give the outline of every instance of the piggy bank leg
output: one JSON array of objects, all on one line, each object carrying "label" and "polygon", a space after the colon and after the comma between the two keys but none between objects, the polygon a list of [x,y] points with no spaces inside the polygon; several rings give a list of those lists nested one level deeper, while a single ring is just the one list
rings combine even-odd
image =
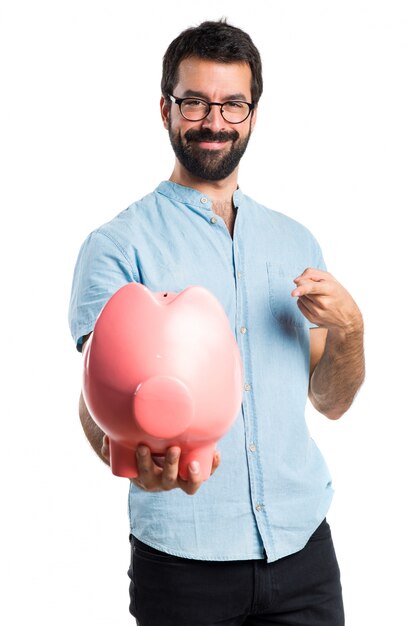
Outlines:
[{"label": "piggy bank leg", "polygon": [[212,443],[205,446],[199,447],[181,454],[179,465],[179,474],[182,479],[187,480],[189,475],[188,470],[188,464],[193,461],[198,461],[200,465],[200,472],[203,480],[207,480],[209,478],[212,468],[214,451],[216,447],[216,443]]},{"label": "piggy bank leg", "polygon": [[138,476],[138,473],[136,457],[136,451],[110,439],[109,438],[110,458],[110,464],[112,472],[116,476],[132,478]]}]

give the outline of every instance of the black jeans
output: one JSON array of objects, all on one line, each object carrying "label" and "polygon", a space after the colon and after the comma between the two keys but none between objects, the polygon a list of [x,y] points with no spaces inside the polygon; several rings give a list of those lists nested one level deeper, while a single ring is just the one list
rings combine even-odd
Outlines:
[{"label": "black jeans", "polygon": [[328,523],[325,519],[313,534],[305,547],[298,552],[268,564],[266,559],[218,562],[193,560],[172,556],[149,547],[131,536],[131,563],[128,573],[131,580],[130,589],[130,611],[137,621],[137,626],[259,626],[269,624],[285,626],[344,626],[344,613],[339,569]]}]

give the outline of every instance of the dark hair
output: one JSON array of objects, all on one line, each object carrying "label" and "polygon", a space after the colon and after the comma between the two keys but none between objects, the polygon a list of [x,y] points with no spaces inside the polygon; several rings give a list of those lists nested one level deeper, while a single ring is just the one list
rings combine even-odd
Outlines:
[{"label": "dark hair", "polygon": [[161,86],[162,94],[167,98],[168,94],[172,94],[175,86],[178,81],[178,70],[180,62],[184,59],[192,56],[204,59],[208,59],[223,63],[243,62],[249,64],[252,76],[251,87],[252,103],[257,104],[263,91],[262,68],[260,54],[247,33],[240,29],[227,23],[225,19],[217,21],[206,21],[195,27],[191,27],[181,32],[179,36],[171,42],[164,56]]}]

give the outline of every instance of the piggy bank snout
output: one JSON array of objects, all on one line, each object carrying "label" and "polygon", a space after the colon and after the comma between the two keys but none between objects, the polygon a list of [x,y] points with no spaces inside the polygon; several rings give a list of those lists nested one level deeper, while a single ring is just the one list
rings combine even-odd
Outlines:
[{"label": "piggy bank snout", "polygon": [[133,410],[135,419],[139,427],[149,435],[156,438],[169,439],[181,435],[192,423],[194,415],[194,401],[187,386],[178,378],[170,376],[153,376],[138,385],[133,398]]}]

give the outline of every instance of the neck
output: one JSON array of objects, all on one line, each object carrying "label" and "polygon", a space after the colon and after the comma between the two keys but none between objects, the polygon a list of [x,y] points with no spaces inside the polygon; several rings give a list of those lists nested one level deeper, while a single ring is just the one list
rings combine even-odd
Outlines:
[{"label": "neck", "polygon": [[182,167],[177,160],[172,174],[169,180],[178,184],[184,186],[197,190],[211,199],[214,204],[232,207],[232,197],[238,186],[237,182],[238,176],[238,168],[229,176],[225,179],[218,181],[212,181],[198,178],[194,176]]}]

